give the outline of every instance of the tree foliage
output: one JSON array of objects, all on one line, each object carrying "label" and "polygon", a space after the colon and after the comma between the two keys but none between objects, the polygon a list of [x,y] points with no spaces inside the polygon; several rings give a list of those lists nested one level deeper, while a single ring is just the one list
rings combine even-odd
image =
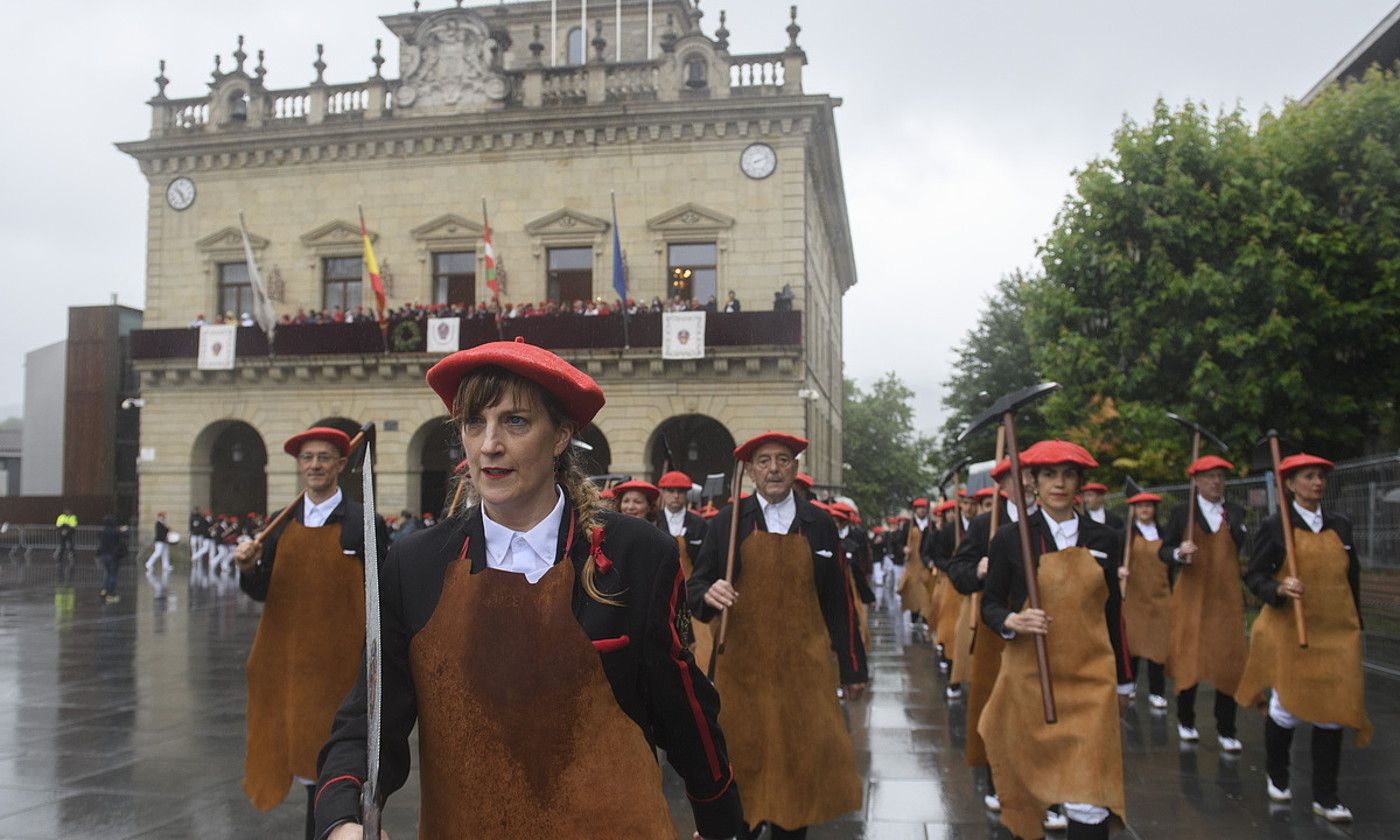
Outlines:
[{"label": "tree foliage", "polygon": [[849,378],[845,383],[843,448],[846,462],[851,466],[846,471],[844,487],[866,519],[894,513],[915,497],[927,493],[933,480],[928,460],[933,444],[932,439],[917,432],[914,425],[913,392],[891,371],[865,393]]}]

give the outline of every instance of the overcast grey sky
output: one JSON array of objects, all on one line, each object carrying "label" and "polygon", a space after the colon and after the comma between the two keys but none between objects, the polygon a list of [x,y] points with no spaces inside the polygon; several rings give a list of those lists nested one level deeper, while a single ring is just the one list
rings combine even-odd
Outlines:
[{"label": "overcast grey sky", "polygon": [[[1395,0],[1063,0],[1059,2],[981,0],[808,0],[799,3],[800,42],[809,56],[803,86],[844,98],[837,121],[860,282],[846,297],[846,373],[866,384],[892,368],[918,391],[918,423],[931,431],[941,419],[940,385],[950,371],[951,348],[974,323],[981,300],[1003,273],[1030,266],[1079,165],[1104,152],[1124,115],[1142,119],[1159,95],[1176,105],[1189,97],[1220,109],[1243,105],[1252,114],[1302,95],[1390,10]],[[202,94],[216,51],[228,58],[238,33],[246,35],[249,54],[266,48],[271,87],[292,87],[311,81],[315,43],[325,43],[328,81],[347,81],[368,76],[375,37],[392,40],[376,16],[410,9],[410,0],[243,0],[237,3],[192,3],[185,0],[71,0],[65,4],[6,3],[0,13],[14,85],[0,133],[4,201],[0,202],[0,257],[6,265],[0,323],[0,408],[22,401],[23,353],[64,337],[68,305],[104,303],[115,292],[122,303],[142,306],[144,290],[145,186],[134,162],[117,152],[112,143],[146,136],[157,60],[165,57],[174,98]],[[715,30],[720,8],[727,8],[732,53],[780,50],[790,0],[703,0],[705,31]]]}]

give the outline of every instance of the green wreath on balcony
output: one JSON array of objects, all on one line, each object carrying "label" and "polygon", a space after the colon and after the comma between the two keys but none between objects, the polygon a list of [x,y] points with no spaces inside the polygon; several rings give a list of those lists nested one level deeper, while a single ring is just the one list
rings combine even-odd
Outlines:
[{"label": "green wreath on balcony", "polygon": [[409,352],[422,349],[425,341],[423,329],[417,320],[405,320],[397,323],[392,329],[390,338],[392,350],[396,352]]}]

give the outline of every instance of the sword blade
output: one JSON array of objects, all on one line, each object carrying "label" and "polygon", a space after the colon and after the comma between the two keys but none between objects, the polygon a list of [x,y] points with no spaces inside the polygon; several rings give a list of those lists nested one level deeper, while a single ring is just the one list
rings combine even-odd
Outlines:
[{"label": "sword blade", "polygon": [[365,840],[380,840],[380,813],[377,794],[382,724],[381,715],[382,688],[380,603],[378,583],[378,553],[373,476],[373,459],[372,442],[366,440],[362,475],[365,560],[364,567],[366,618],[365,649],[367,685],[367,777],[362,788],[362,822]]}]

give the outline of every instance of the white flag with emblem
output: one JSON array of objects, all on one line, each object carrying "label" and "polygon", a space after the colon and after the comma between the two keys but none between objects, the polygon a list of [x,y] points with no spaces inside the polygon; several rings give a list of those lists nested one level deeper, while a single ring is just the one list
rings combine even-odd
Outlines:
[{"label": "white flag with emblem", "polygon": [[456,317],[428,319],[426,352],[437,353],[452,353],[459,350],[460,319]]},{"label": "white flag with emblem", "polygon": [[236,324],[201,325],[200,329],[197,368],[201,370],[232,370],[235,365]]},{"label": "white flag with emblem", "polygon": [[705,357],[704,339],[705,335],[706,311],[684,311],[663,313],[663,334],[662,347],[664,359],[696,359]]}]

